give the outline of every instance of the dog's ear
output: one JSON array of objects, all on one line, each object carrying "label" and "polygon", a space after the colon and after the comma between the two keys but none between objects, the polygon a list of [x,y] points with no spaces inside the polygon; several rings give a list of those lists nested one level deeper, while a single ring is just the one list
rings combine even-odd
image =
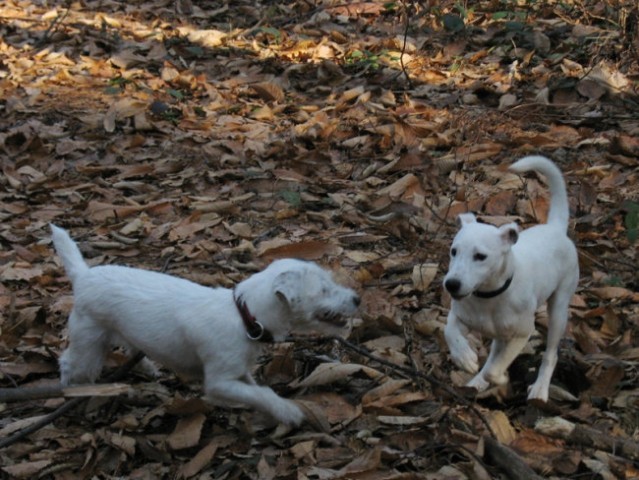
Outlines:
[{"label": "dog's ear", "polygon": [[274,280],[272,285],[276,296],[282,301],[288,304],[290,304],[298,291],[301,280],[301,276],[299,271],[286,271],[277,275]]},{"label": "dog's ear", "polygon": [[519,233],[519,226],[515,223],[509,223],[499,227],[500,236],[505,244],[510,245],[514,245],[518,241]]},{"label": "dog's ear", "polygon": [[476,223],[476,218],[474,214],[470,213],[463,213],[458,215],[457,220],[458,218],[458,224],[461,228],[462,227],[467,224],[474,223]]}]

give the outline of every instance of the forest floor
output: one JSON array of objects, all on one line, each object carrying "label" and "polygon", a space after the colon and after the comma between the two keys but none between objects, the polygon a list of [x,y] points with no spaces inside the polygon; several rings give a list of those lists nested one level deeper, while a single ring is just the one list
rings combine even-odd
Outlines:
[{"label": "forest floor", "polygon": [[[634,0],[510,1],[445,2],[338,2],[330,0],[201,2],[187,0],[79,1],[6,0],[0,4],[0,373],[0,478],[97,479],[213,478],[218,479],[453,479],[522,478],[639,479],[639,289],[637,251],[639,206],[639,8]],[[158,380],[129,372],[118,383],[93,387],[79,401],[59,398],[9,400],[6,391],[57,385],[57,359],[64,348],[73,292],[50,242],[49,222],[68,229],[91,264],[123,264],[170,273],[205,285],[230,287],[276,258],[291,256],[317,261],[362,295],[362,306],[345,341],[319,337],[297,338],[268,348],[256,366],[257,381],[307,406],[313,417],[299,428],[285,429],[248,408],[213,408],[199,400],[201,385],[183,382],[165,369]],[[441,286],[458,213],[472,211],[489,224],[517,220],[524,228],[545,221],[549,194],[542,178],[510,174],[505,167],[530,152],[550,156],[564,172],[571,206],[570,234],[578,247],[581,274],[548,405],[528,404],[526,390],[534,380],[545,344],[545,314],[540,311],[535,336],[510,368],[510,389],[478,396],[461,387],[470,377],[453,366],[442,333],[450,301]],[[74,407],[27,434],[19,434],[70,401]],[[116,350],[106,373],[124,360]],[[476,339],[482,360],[488,345]]]}]

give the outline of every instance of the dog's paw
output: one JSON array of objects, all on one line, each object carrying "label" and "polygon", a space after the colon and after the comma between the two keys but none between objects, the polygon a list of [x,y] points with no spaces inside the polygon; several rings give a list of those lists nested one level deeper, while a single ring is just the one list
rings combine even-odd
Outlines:
[{"label": "dog's paw", "polygon": [[270,413],[279,421],[289,426],[298,426],[305,420],[305,415],[301,408],[293,401],[284,400],[276,405],[273,405]]},{"label": "dog's paw", "polygon": [[528,401],[540,402],[544,404],[548,402],[549,392],[549,386],[537,380],[533,385],[529,387],[528,397]]},{"label": "dog's paw", "polygon": [[479,373],[470,380],[465,386],[476,389],[478,392],[482,392],[488,389],[491,384],[483,377],[482,373]]},{"label": "dog's paw", "polygon": [[465,346],[457,343],[456,348],[451,348],[450,352],[453,362],[460,368],[469,373],[477,373],[479,369],[478,355],[467,343]]}]

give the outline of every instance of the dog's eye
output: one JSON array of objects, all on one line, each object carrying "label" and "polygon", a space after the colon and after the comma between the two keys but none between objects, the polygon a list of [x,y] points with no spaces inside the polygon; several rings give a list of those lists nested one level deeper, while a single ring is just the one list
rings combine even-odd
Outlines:
[{"label": "dog's eye", "polygon": [[452,248],[450,253],[452,257],[455,257],[457,253],[457,249],[456,248]]},{"label": "dog's eye", "polygon": [[478,261],[484,261],[487,257],[485,254],[477,253],[473,255],[473,260]]}]

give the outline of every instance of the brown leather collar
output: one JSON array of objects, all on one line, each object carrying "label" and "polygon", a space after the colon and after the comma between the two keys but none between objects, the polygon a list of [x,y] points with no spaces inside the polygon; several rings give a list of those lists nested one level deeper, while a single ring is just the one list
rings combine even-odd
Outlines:
[{"label": "brown leather collar", "polygon": [[239,312],[245,326],[247,337],[253,341],[258,341],[266,343],[271,343],[275,341],[270,331],[266,330],[262,324],[252,315],[247,306],[245,301],[240,297],[236,296],[236,293],[234,289],[233,294],[234,302]]}]

